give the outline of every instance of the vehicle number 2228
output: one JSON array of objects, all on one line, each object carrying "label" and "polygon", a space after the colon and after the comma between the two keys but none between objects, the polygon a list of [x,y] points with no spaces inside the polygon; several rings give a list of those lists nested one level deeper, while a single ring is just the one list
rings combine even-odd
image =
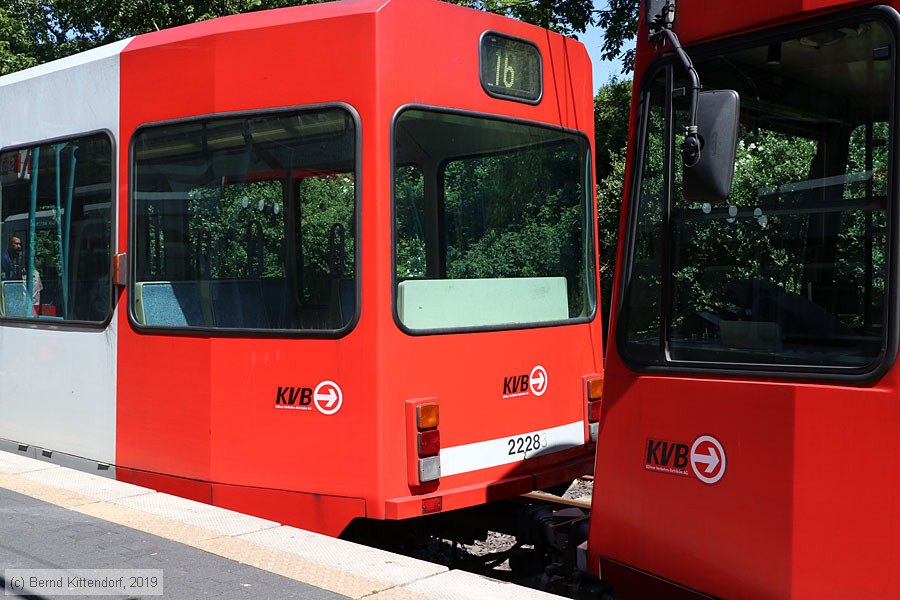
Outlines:
[{"label": "vehicle number 2228", "polygon": [[508,451],[508,455],[513,456],[520,454],[527,456],[547,447],[549,444],[546,432],[537,433],[510,438],[506,440]]}]

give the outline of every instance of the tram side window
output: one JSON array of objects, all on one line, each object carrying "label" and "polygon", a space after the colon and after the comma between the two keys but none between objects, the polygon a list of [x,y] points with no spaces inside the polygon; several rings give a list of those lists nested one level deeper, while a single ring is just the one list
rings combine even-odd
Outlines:
[{"label": "tram side window", "polygon": [[431,330],[471,327],[508,327],[531,323],[556,322],[591,318],[595,310],[595,266],[587,142],[582,137],[558,130],[456,114],[410,110],[398,117],[395,133],[395,160],[394,183],[396,310],[400,323],[412,330]]},{"label": "tram side window", "polygon": [[633,225],[635,241],[632,256],[629,262],[630,272],[626,294],[628,299],[622,313],[631,344],[629,350],[636,359],[651,362],[655,361],[660,348],[662,327],[661,306],[663,257],[666,253],[661,236],[665,185],[665,150],[664,146],[665,124],[664,100],[665,94],[665,77],[655,82],[647,96],[648,115],[646,124],[645,151],[641,159],[639,185],[641,202]]},{"label": "tram side window", "polygon": [[112,160],[112,144],[106,135],[99,134],[0,152],[0,240],[3,250],[0,278],[0,316],[5,318],[58,321],[104,322],[111,313],[113,295],[111,282]]},{"label": "tram side window", "polygon": [[353,118],[340,108],[284,114],[221,119],[147,128],[138,133],[135,144],[134,229],[136,251],[133,314],[138,323],[146,326],[227,329],[305,330],[339,330],[350,324],[356,309],[356,228],[355,138]]},{"label": "tram side window", "polygon": [[[633,223],[633,249],[623,305],[623,355],[639,364],[683,364],[752,368],[757,364],[788,369],[805,367],[868,370],[878,363],[885,350],[888,172],[890,164],[891,63],[880,50],[894,43],[888,27],[874,20],[850,29],[854,36],[837,37],[823,53],[817,44],[829,36],[829,30],[778,43],[780,62],[768,61],[769,45],[694,60],[705,88],[736,89],[741,97],[741,123],[732,195],[723,203],[689,201],[682,196],[677,148],[686,123],[687,103],[680,71],[664,67],[647,90],[647,127]],[[661,176],[666,159],[672,164],[669,177]],[[667,98],[671,99],[671,121],[665,121]]]}]

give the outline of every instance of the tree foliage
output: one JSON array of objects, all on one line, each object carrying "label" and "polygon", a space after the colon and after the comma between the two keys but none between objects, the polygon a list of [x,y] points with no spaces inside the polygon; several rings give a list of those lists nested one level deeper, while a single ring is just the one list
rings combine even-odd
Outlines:
[{"label": "tree foliage", "polygon": [[617,246],[626,159],[626,149],[624,145],[618,148],[609,150],[608,155],[609,172],[606,177],[598,180],[597,190],[600,276],[600,298],[604,331],[604,337],[608,332],[608,322],[612,300],[612,291],[617,259]]},{"label": "tree foliage", "polygon": [[622,49],[626,42],[634,38],[636,34],[639,16],[640,0],[607,0],[606,8],[598,11],[593,24],[604,30],[604,41],[602,47],[602,57],[606,60],[614,60],[621,57],[623,64],[623,72],[629,72],[633,70],[634,60],[634,48],[623,53]]},{"label": "tree foliage", "polygon": [[5,74],[17,71],[35,65],[38,61],[31,51],[33,45],[30,40],[28,32],[23,21],[12,16],[15,12],[0,2],[0,74]]},{"label": "tree foliage", "polygon": [[628,139],[629,113],[632,85],[630,81],[613,79],[599,89],[594,101],[596,153],[595,163],[596,167],[598,214],[598,232],[600,263],[600,295],[605,329],[611,305],[612,289],[617,251],[618,230],[625,172],[626,147]]},{"label": "tree foliage", "polygon": [[629,116],[632,88],[632,81],[613,79],[598,89],[594,102],[595,134],[597,152],[596,161],[596,174],[598,182],[609,175],[613,170],[612,159],[610,155],[624,150],[628,140]]}]

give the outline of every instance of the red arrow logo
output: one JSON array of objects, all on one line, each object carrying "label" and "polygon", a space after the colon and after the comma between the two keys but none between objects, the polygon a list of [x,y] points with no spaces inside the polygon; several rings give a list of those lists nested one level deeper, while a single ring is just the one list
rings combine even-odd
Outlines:
[{"label": "red arrow logo", "polygon": [[546,370],[541,366],[539,365],[534,367],[530,374],[529,383],[532,393],[536,396],[541,396],[546,392],[548,381],[548,376]]},{"label": "red arrow logo", "polygon": [[722,444],[715,438],[711,436],[700,436],[693,443],[690,453],[690,461],[691,467],[696,477],[705,483],[710,484],[716,483],[723,477],[726,467],[726,456]]},{"label": "red arrow logo", "polygon": [[718,456],[716,453],[714,448],[710,447],[708,449],[709,454],[705,455],[699,452],[693,459],[695,463],[706,463],[705,474],[712,474],[720,461]]},{"label": "red arrow logo", "polygon": [[317,385],[313,393],[313,399],[316,407],[322,414],[331,415],[339,411],[342,405],[342,392],[339,386],[335,383],[331,381],[323,381]]}]

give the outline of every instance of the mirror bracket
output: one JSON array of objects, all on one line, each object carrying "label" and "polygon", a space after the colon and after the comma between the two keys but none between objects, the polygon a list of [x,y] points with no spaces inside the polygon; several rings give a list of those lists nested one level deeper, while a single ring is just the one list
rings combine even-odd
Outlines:
[{"label": "mirror bracket", "polygon": [[670,29],[673,27],[675,18],[675,0],[648,0],[645,4],[645,18],[648,25],[650,41],[653,41],[662,29]]}]

